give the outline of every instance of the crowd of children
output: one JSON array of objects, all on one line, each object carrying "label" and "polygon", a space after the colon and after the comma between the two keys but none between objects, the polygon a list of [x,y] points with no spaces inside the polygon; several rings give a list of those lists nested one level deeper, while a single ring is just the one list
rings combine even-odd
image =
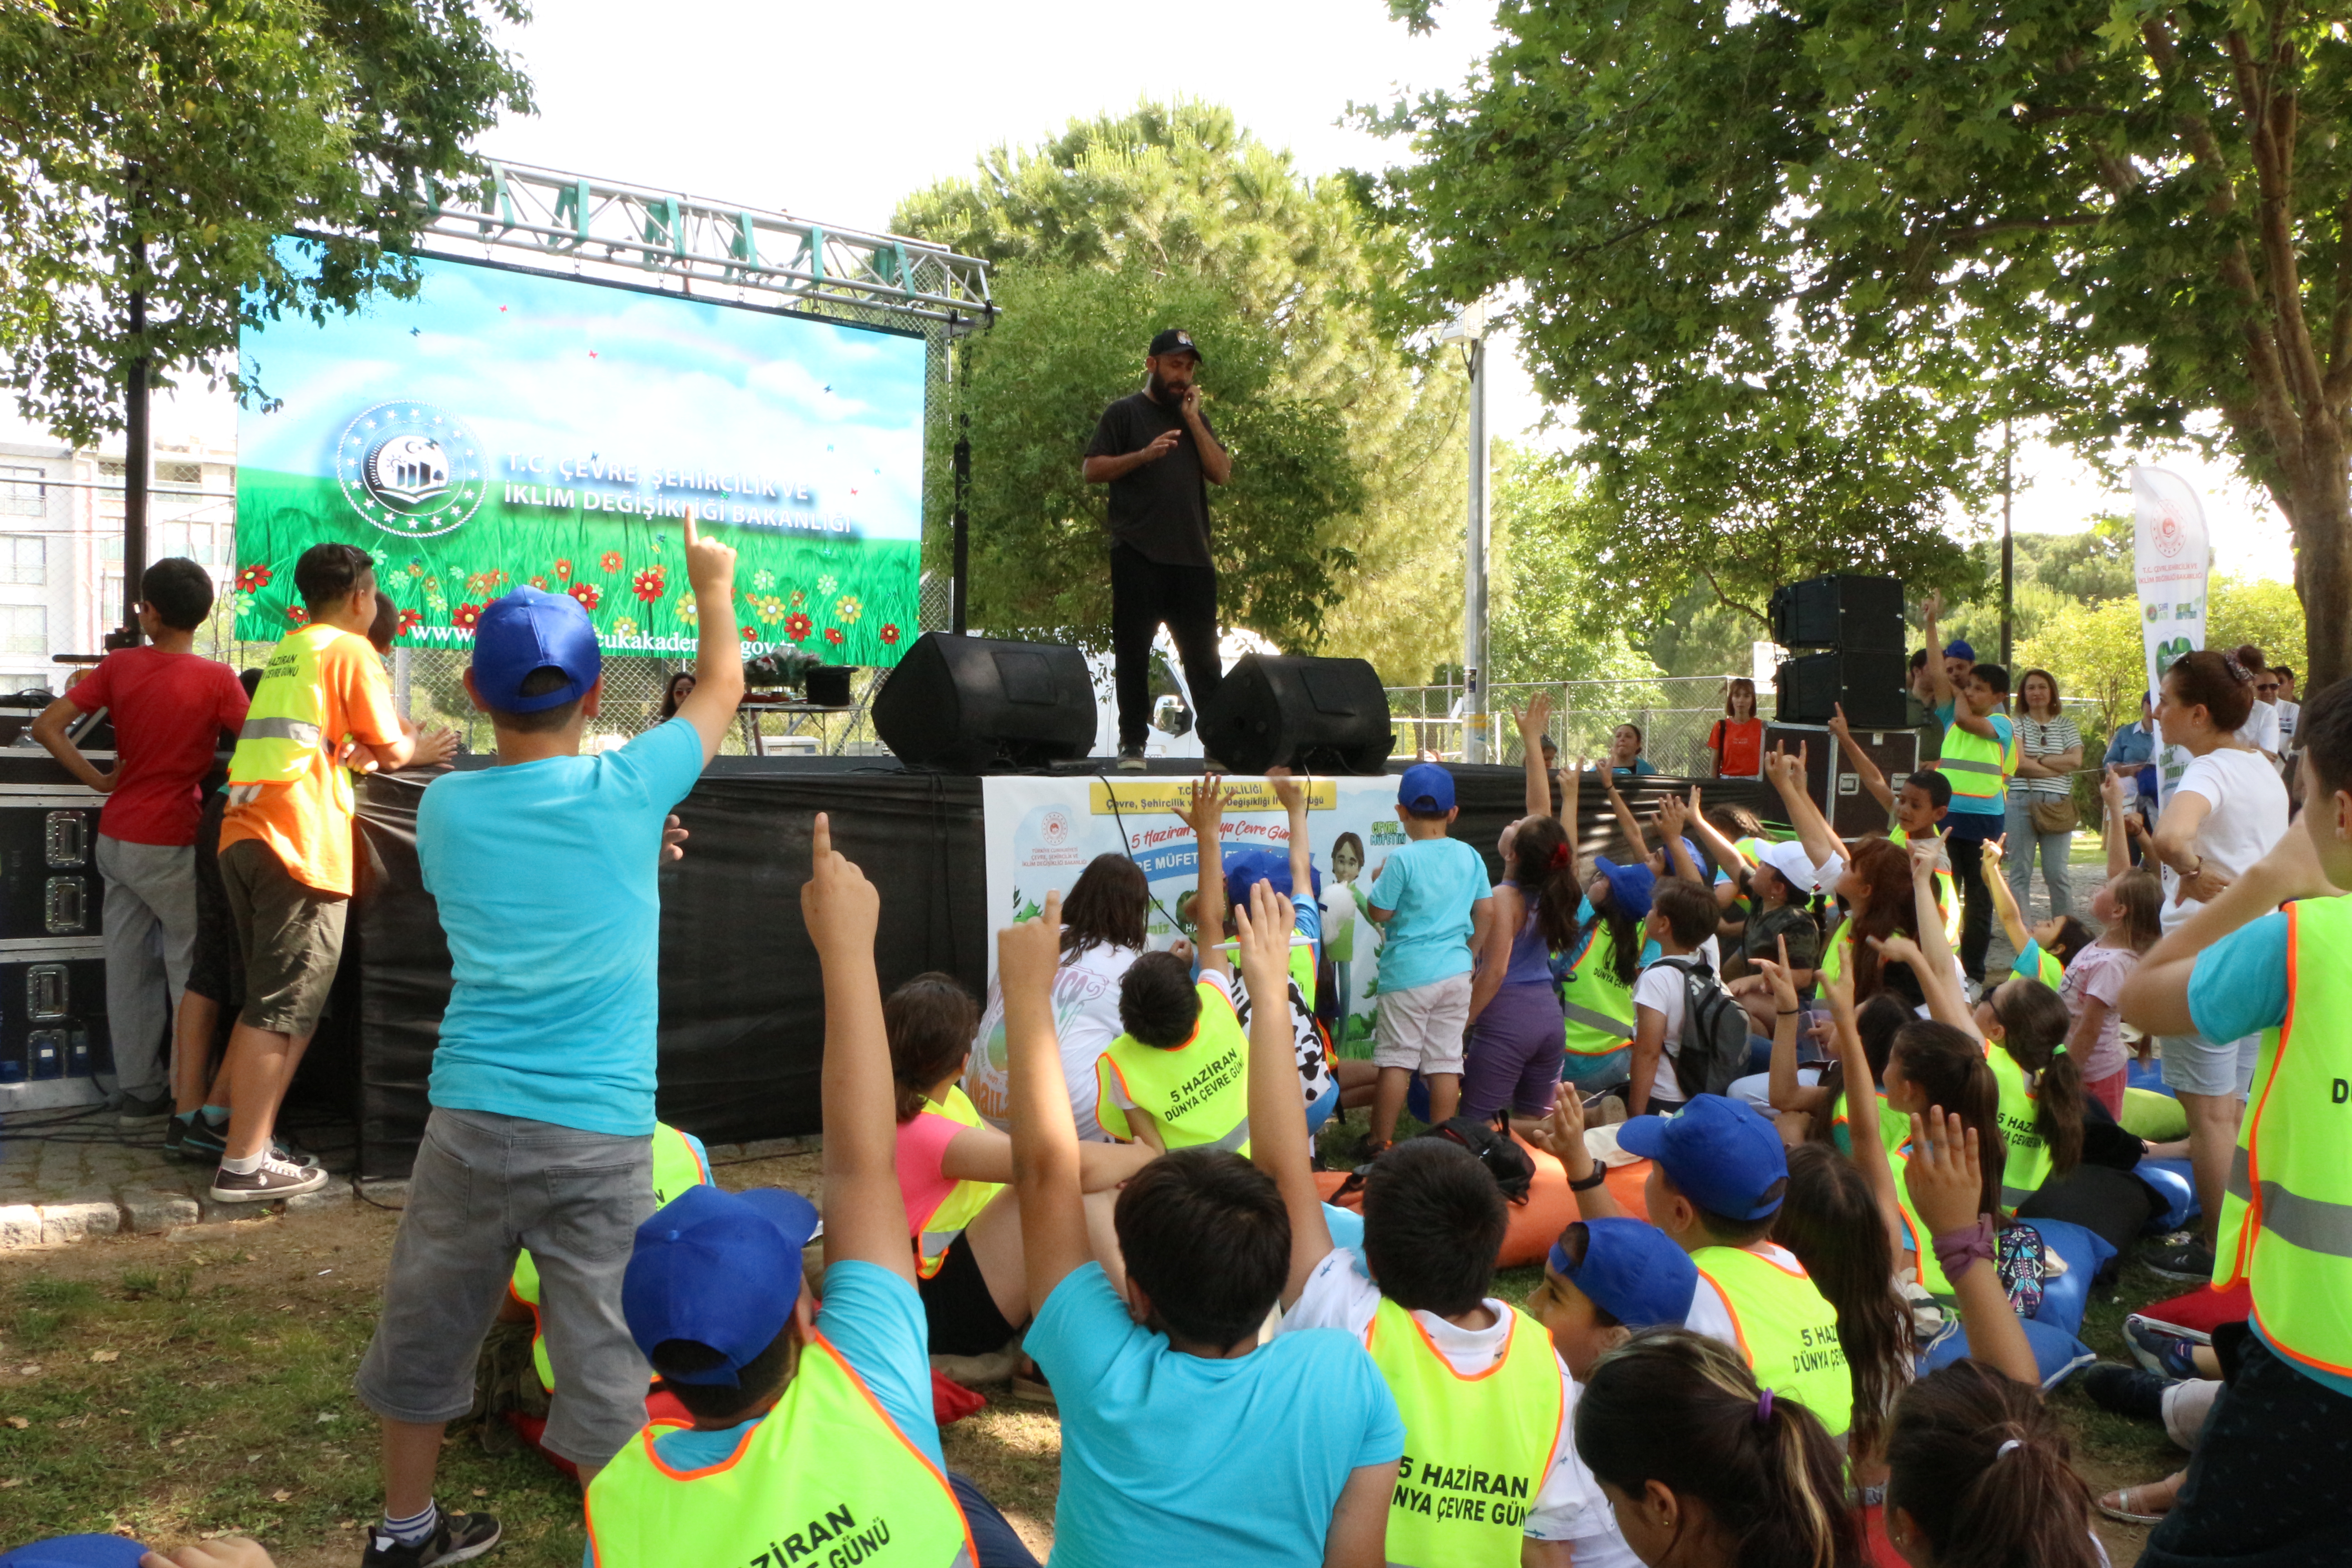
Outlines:
[{"label": "crowd of children", "polygon": [[[941,973],[882,991],[875,950],[881,895],[814,817],[802,910],[824,979],[823,1197],[717,1188],[690,1141],[654,1121],[656,881],[669,814],[715,753],[741,688],[732,629],[713,616],[674,716],[616,751],[581,754],[602,690],[594,632],[573,602],[523,588],[484,609],[465,687],[496,732],[499,767],[448,774],[424,792],[416,837],[456,977],[429,1084],[431,1109],[358,1392],[382,1422],[385,1503],[362,1561],[394,1568],[466,1562],[499,1543],[495,1518],[440,1509],[433,1486],[445,1425],[473,1405],[478,1350],[501,1310],[526,1309],[547,1416],[539,1442],[583,1482],[590,1568],[679,1562],[1035,1563],[999,1510],[944,1461],[933,1398],[934,1358],[1011,1354],[1062,1424],[1055,1562],[1804,1568],[2105,1563],[2022,1318],[2053,1274],[2035,1217],[2098,1218],[2147,1146],[2122,1131],[2126,1022],[2155,1036],[2185,1106],[2216,1282],[2251,1290],[2252,1323],[2219,1368],[2183,1352],[2176,1371],[2210,1384],[2147,1563],[2332,1561],[2343,1552],[2352,1425],[2352,1185],[2341,1135],[2352,875],[2352,682],[2316,694],[2294,724],[2302,819],[2251,741],[2254,681],[2241,657],[2192,653],[2166,673],[2157,721],[2195,759],[2148,839],[2163,875],[2130,865],[2128,778],[2108,774],[2109,871],[2088,910],[2027,928],[2001,873],[2008,781],[2020,771],[2003,670],[1952,654],[1916,666],[1946,726],[1938,761],[1895,785],[1863,768],[1890,831],[1844,841],[1804,792],[1801,757],[1758,756],[1794,834],[1679,799],[1639,823],[1612,780],[1638,763],[1638,733],[1596,774],[1633,855],[1581,863],[1581,763],[1554,777],[1528,710],[1526,812],[1496,846],[1504,877],[1457,837],[1453,775],[1421,763],[1398,781],[1405,846],[1345,900],[1385,934],[1372,1064],[1332,1060],[1313,1015],[1326,925],[1298,784],[1274,777],[1292,829],[1284,856],[1221,854],[1222,781],[1195,784],[1181,813],[1203,847],[1191,952],[1147,952],[1133,864],[1111,857],[998,938],[989,1006]],[[216,858],[243,978],[216,1191],[296,1191],[310,1170],[268,1150],[273,1110],[318,1018],[349,892],[350,763],[399,765],[417,749],[362,649],[376,597],[366,563],[320,547],[297,573],[312,611],[253,694],[178,661],[210,587],[162,563],[145,584],[158,648],[93,677],[126,733],[101,832],[109,895],[176,988],[193,952],[202,745],[241,723]],[[1479,1122],[1554,1163],[1577,1206],[1523,1309],[1493,1293],[1511,1209]],[[1358,1213],[1331,1208],[1317,1178],[1316,1129],[1346,1103],[1370,1106]],[[684,561],[698,597],[727,599],[734,558],[687,521]],[[2068,755],[2045,675],[2032,749],[2053,773]],[[267,1564],[250,1542],[211,1542],[147,1563]],[[1997,917],[2018,957],[2009,978],[1985,984],[1982,958]],[[1427,1093],[1433,1135],[1395,1137],[1415,1079]],[[132,1059],[140,1110],[166,1099],[163,1065]],[[560,857],[601,896],[532,873]],[[1647,1160],[1637,1207],[1607,1176]],[[40,736],[83,770],[53,709]]]}]

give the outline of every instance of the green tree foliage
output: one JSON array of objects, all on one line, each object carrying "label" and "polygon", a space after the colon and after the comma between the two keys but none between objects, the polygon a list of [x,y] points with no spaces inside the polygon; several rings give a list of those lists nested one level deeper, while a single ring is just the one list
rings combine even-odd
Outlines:
[{"label": "green tree foliage", "polygon": [[2294,651],[2306,644],[2306,627],[2304,607],[2290,584],[2277,580],[2216,579],[2209,595],[2207,647],[2228,649],[2250,643],[2263,650],[2269,664],[2294,664]]},{"label": "green tree foliage", "polygon": [[[2100,704],[2103,732],[2137,719],[2140,693],[2147,688],[2142,626],[2137,595],[2071,601],[2042,619],[2032,636],[2017,646],[2017,670],[2036,667],[2052,670],[2066,697],[2088,699]],[[2274,662],[2293,662],[2273,649],[2302,647],[2305,627],[2302,606],[2292,586],[2281,582],[2216,577],[2210,585],[2206,647],[2225,649],[2252,640]]]},{"label": "green tree foliage", "polygon": [[[2088,454],[2193,435],[2211,415],[2243,470],[2265,483],[2294,526],[2313,681],[2352,674],[2352,270],[2343,263],[2352,202],[2352,6],[2341,0],[2197,5],[2097,0],[1779,4],[1512,0],[1496,16],[1505,37],[1464,91],[1401,106],[1388,123],[1414,133],[1422,162],[1389,174],[1382,199],[1423,237],[1427,298],[1456,300],[1521,284],[1518,321],[1547,393],[1574,399],[1608,477],[1645,528],[1671,527],[1759,446],[1801,450],[1754,402],[1784,376],[1790,411],[1875,410],[1905,395],[1915,418],[1850,418],[1852,468],[1822,479],[1826,506],[1785,483],[1769,487],[1779,520],[1806,531],[1875,505],[1898,511],[1939,471],[1965,503],[1981,492],[1988,423],[2005,415],[2037,419]],[[1683,506],[1661,510],[1629,484],[1643,474]],[[1435,0],[1392,0],[1392,10],[1425,26]]]},{"label": "green tree foliage", "polygon": [[905,199],[893,226],[996,261],[1000,323],[967,346],[958,405],[972,416],[975,617],[1105,637],[1108,603],[1103,488],[1079,485],[1079,459],[1103,405],[1139,385],[1143,349],[1159,326],[1182,324],[1204,345],[1203,408],[1234,446],[1234,485],[1211,494],[1225,616],[1290,647],[1368,657],[1394,682],[1412,681],[1458,647],[1465,495],[1464,374],[1451,358],[1409,356],[1378,325],[1373,300],[1393,241],[1371,228],[1340,181],[1310,182],[1219,109],[1189,101],[1082,121],[1034,150],[996,149],[982,158],[974,178],[945,182]]},{"label": "green tree foliage", "polygon": [[[189,369],[216,380],[226,373],[241,321],[352,310],[373,289],[413,293],[415,275],[402,253],[435,205],[480,170],[467,146],[504,108],[529,111],[528,85],[517,64],[490,43],[490,19],[527,20],[520,0],[243,0],[232,5],[185,5],[164,0],[16,0],[0,7],[0,365],[25,414],[75,443],[121,426],[126,367],[143,354],[160,385]],[[130,334],[126,301],[134,288],[146,296],[146,330]],[[293,258],[277,248],[278,237],[297,230],[311,238]]]},{"label": "green tree foliage", "polygon": [[1653,676],[1656,669],[1629,646],[1606,584],[1591,570],[1593,540],[1608,532],[1613,514],[1598,500],[1591,486],[1563,456],[1496,443],[1490,485],[1494,560],[1490,574],[1489,658],[1494,683],[1637,679]]}]

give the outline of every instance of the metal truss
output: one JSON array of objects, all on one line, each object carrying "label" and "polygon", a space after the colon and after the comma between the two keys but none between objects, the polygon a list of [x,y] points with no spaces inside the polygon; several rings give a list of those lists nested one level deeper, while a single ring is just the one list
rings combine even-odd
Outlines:
[{"label": "metal truss", "polygon": [[427,254],[479,255],[537,268],[565,261],[583,277],[666,287],[671,279],[683,292],[755,304],[763,296],[794,308],[887,324],[895,317],[910,327],[958,336],[992,323],[986,262],[914,239],[848,229],[553,171],[491,160],[487,204],[436,208],[424,248]]}]

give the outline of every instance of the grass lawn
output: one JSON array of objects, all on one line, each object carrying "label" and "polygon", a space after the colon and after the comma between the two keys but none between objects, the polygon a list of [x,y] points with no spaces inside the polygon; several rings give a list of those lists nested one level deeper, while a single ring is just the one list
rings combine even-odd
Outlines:
[{"label": "grass lawn", "polygon": [[[120,1531],[160,1545],[226,1531],[257,1535],[289,1568],[354,1563],[381,1500],[373,1421],[351,1394],[351,1378],[372,1330],[396,1214],[358,1205],[346,1209],[200,1227],[178,1237],[128,1237],[0,1256],[0,1548],[56,1532]],[[576,1489],[532,1454],[488,1455],[469,1429],[455,1429],[445,1452],[438,1495],[446,1507],[496,1510],[508,1534],[494,1561],[518,1568],[573,1568],[583,1548]],[[1059,1423],[1051,1413],[1014,1404],[999,1385],[987,1409],[945,1429],[946,1456],[998,1502],[1042,1557],[1049,1542],[1059,1463]],[[2095,1489],[2159,1479],[2183,1461],[2157,1429],[2103,1415],[2070,1388],[2053,1397]],[[2096,1296],[2084,1336],[2106,1360],[2127,1360],[2118,1332],[2125,1311],[2178,1289],[2135,1268]],[[814,1186],[814,1155],[721,1168],[722,1184]],[[2136,1558],[2143,1532],[2102,1521],[2099,1528],[2116,1562]],[[1498,1275],[1496,1294],[1521,1302],[1539,1274],[1528,1267]]]}]

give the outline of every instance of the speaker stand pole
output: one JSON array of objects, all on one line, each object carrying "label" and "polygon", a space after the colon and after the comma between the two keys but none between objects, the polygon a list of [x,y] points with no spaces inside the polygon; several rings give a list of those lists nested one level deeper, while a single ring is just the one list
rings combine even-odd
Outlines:
[{"label": "speaker stand pole", "polygon": [[2012,474],[2013,443],[2011,421],[2005,417],[2003,425],[2004,439],[2002,486],[2002,523],[2000,565],[2001,606],[2000,634],[2000,662],[2005,669],[2011,665],[2012,657],[2013,594],[2014,566],[2012,521]]},{"label": "speaker stand pole", "polygon": [[[953,449],[954,505],[952,513],[951,629],[958,636],[967,635],[967,602],[969,566],[969,521],[967,500],[971,465],[971,449],[968,433],[960,435]],[[959,416],[968,432],[969,414]]]},{"label": "speaker stand pole", "polygon": [[1487,686],[1489,513],[1488,509],[1488,447],[1486,400],[1486,348],[1483,303],[1466,306],[1440,339],[1465,342],[1469,370],[1469,435],[1468,501],[1465,535],[1464,634],[1464,762],[1475,763],[1490,761]]}]

